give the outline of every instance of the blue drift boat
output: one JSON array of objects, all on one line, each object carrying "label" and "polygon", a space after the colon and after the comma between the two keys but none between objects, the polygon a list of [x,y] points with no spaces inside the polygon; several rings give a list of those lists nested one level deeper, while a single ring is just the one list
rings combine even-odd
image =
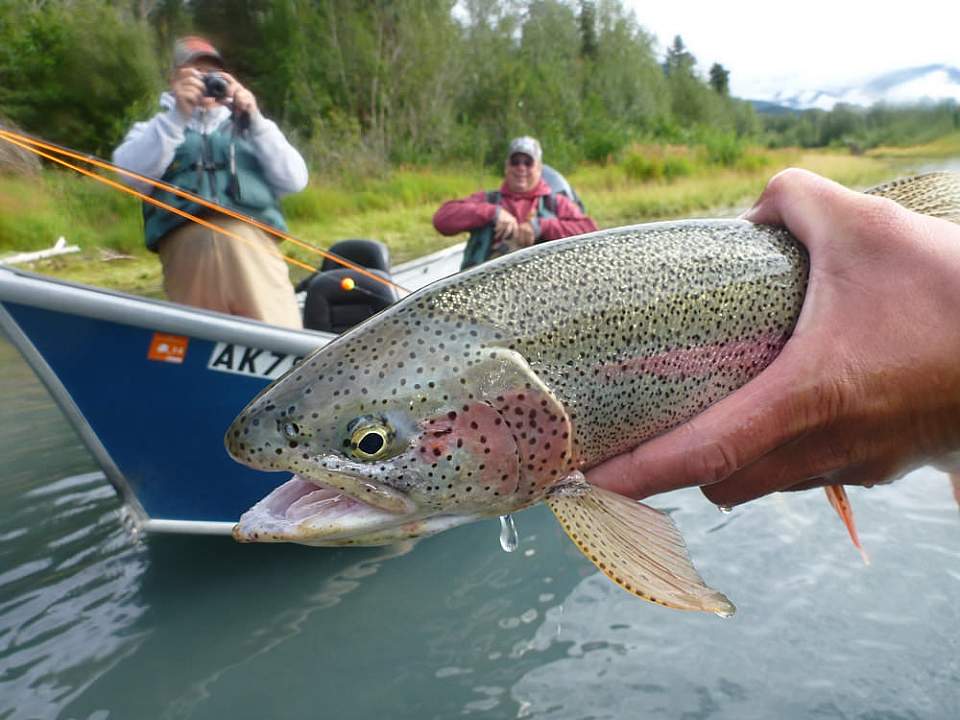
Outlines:
[{"label": "blue drift boat", "polygon": [[[224,450],[223,435],[231,421],[257,393],[311,351],[335,338],[335,333],[280,328],[242,318],[56,280],[0,266],[0,326],[47,387],[130,510],[135,522],[146,531],[226,534],[244,511],[289,477],[285,474],[256,472],[234,462]],[[463,247],[459,245],[393,269],[393,281],[410,291],[458,270]]]}]

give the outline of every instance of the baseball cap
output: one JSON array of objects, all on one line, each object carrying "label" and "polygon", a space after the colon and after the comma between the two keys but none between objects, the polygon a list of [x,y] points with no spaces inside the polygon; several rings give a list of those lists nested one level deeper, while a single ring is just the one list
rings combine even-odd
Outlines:
[{"label": "baseball cap", "polygon": [[177,39],[174,45],[173,61],[175,67],[180,67],[201,58],[211,59],[223,67],[224,62],[222,57],[214,46],[205,39],[198,36],[186,36]]},{"label": "baseball cap", "polygon": [[507,156],[508,160],[514,153],[522,153],[528,155],[538,163],[542,162],[542,150],[540,144],[535,138],[528,136],[522,136],[512,140],[509,146],[509,150]]}]

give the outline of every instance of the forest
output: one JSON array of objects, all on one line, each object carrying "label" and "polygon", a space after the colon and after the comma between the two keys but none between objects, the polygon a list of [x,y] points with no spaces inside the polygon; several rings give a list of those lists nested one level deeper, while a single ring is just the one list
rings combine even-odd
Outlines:
[{"label": "forest", "polygon": [[698,58],[679,33],[664,49],[644,28],[643,19],[618,0],[223,0],[214,3],[183,0],[0,0],[0,121],[60,144],[107,157],[133,121],[147,118],[157,110],[157,96],[167,86],[174,38],[191,32],[210,38],[227,60],[230,70],[255,93],[264,114],[276,120],[306,157],[314,173],[374,174],[399,166],[495,167],[509,138],[526,132],[540,137],[552,165],[568,170],[584,163],[617,162],[635,144],[700,147],[718,164],[734,165],[748,147],[842,147],[857,153],[879,146],[924,143],[960,128],[960,109],[953,103],[912,107],[838,107],[831,111],[759,113],[749,101],[730,96],[730,75],[721,58]]}]

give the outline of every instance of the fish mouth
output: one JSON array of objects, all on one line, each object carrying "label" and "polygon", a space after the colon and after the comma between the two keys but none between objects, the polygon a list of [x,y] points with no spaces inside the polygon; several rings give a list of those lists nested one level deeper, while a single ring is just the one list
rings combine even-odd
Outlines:
[{"label": "fish mouth", "polygon": [[[295,474],[243,514],[233,529],[233,537],[240,542],[291,542],[313,545],[380,545],[387,536],[392,542],[409,537],[417,537],[416,526],[421,516],[413,508],[399,511],[386,510],[341,489],[320,481]],[[412,502],[404,498],[409,505],[413,506]]]}]

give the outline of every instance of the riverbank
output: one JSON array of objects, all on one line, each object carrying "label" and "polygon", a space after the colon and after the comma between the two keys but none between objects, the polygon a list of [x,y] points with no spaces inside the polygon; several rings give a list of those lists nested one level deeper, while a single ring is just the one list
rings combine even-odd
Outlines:
[{"label": "riverbank", "polygon": [[[732,215],[755,199],[771,176],[785,167],[801,167],[825,175],[849,187],[864,188],[928,166],[931,160],[960,156],[960,135],[953,135],[930,147],[880,149],[861,157],[838,151],[741,149],[734,157],[718,160],[693,147],[637,146],[614,163],[578,167],[567,175],[601,228],[661,219]],[[0,254],[49,247],[61,236],[82,248],[80,253],[52,258],[26,266],[28,270],[64,279],[154,297],[163,297],[158,258],[142,248],[139,203],[130,197],[87,179],[51,169],[34,178],[0,177]],[[499,178],[484,171],[404,168],[393,171],[387,178],[318,178],[302,193],[285,199],[284,206],[292,235],[320,249],[349,236],[372,238],[386,242],[395,263],[421,256],[464,239],[442,237],[432,228],[431,216],[442,201],[499,185]],[[319,257],[299,248],[283,247],[284,252],[307,263],[319,263]],[[305,271],[292,267],[292,277],[301,277]]]}]

